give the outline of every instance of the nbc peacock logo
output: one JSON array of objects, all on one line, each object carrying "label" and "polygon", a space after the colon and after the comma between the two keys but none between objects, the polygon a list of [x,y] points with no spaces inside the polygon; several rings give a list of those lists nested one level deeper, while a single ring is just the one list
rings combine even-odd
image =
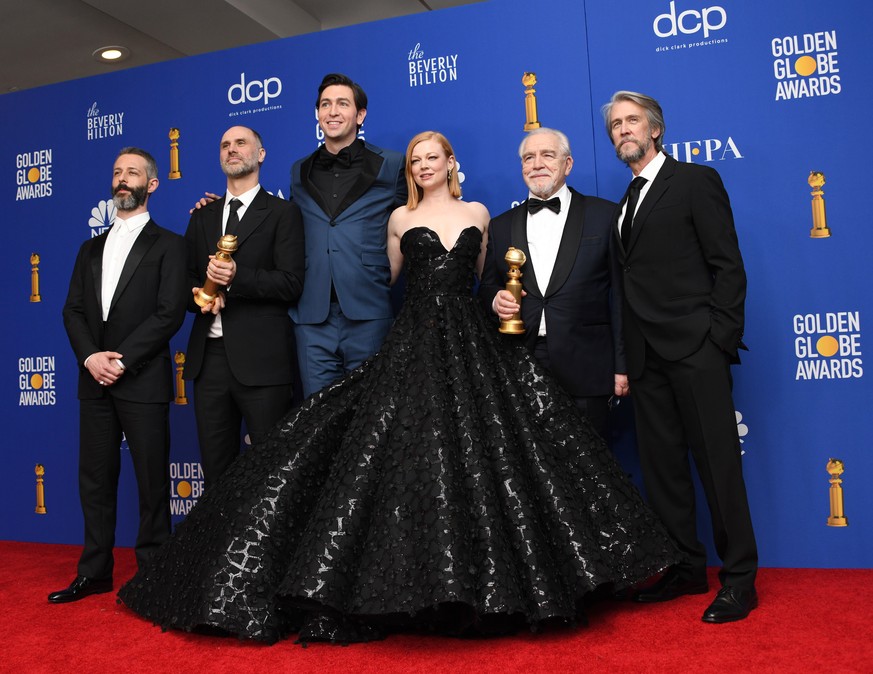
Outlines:
[{"label": "nbc peacock logo", "polygon": [[112,200],[101,200],[91,211],[88,223],[91,233],[92,238],[98,236],[111,228],[116,218],[117,210]]}]

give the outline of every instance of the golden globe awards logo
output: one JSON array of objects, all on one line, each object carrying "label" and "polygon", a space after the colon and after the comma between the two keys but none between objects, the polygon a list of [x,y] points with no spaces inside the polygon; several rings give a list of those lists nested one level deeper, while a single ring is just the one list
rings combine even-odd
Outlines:
[{"label": "golden globe awards logo", "polygon": [[774,76],[777,82],[775,100],[788,100],[839,94],[842,90],[838,66],[837,37],[836,31],[818,32],[772,38],[771,42]]},{"label": "golden globe awards logo", "polygon": [[42,406],[55,405],[56,401],[55,362],[55,356],[36,356],[32,357],[21,357],[18,361],[20,397],[18,406]]},{"label": "golden globe awards logo", "polygon": [[667,45],[657,45],[655,52],[665,52],[691,48],[705,47],[729,42],[726,37],[720,37],[713,35],[727,25],[727,13],[724,7],[716,5],[699,9],[677,9],[675,0],[671,0],[667,11],[656,16],[653,21],[652,28],[655,35],[663,40],[668,40],[682,36],[688,36],[688,41],[684,40]]},{"label": "golden globe awards logo", "polygon": [[725,139],[713,138],[698,140],[685,141],[674,143],[664,143],[664,150],[678,161],[689,163],[722,161],[728,159],[740,159],[744,158],[737,144],[730,135]]},{"label": "golden globe awards logo", "polygon": [[17,186],[16,201],[28,200],[52,196],[52,149],[44,149],[35,151],[22,153],[16,156],[16,182]]},{"label": "golden globe awards logo", "polygon": [[92,210],[89,219],[88,224],[91,231],[91,239],[109,230],[116,220],[117,209],[112,200],[101,200]]},{"label": "golden globe awards logo", "polygon": [[427,57],[421,47],[421,43],[416,43],[415,47],[408,52],[408,66],[409,86],[414,87],[441,84],[458,80],[458,54],[446,54],[437,56]]},{"label": "golden globe awards logo", "polygon": [[813,380],[861,378],[863,374],[861,343],[860,312],[855,311],[798,314],[793,317],[793,325],[795,336],[795,355],[797,359],[796,380]]},{"label": "golden globe awards logo", "polygon": [[202,467],[199,462],[170,462],[171,489],[170,508],[172,515],[187,515],[196,503],[203,491],[203,476]]},{"label": "golden globe awards logo", "polygon": [[105,114],[101,114],[96,101],[95,101],[88,110],[86,117],[87,121],[86,129],[87,139],[89,141],[120,136],[123,134],[123,126],[124,112]]}]

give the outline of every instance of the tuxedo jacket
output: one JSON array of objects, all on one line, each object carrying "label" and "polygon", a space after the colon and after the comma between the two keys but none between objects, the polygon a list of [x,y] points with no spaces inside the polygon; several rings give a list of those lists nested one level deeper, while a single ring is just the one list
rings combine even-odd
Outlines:
[{"label": "tuxedo jacket", "polygon": [[571,188],[571,201],[554,268],[545,291],[541,290],[528,246],[526,202],[494,218],[489,225],[489,237],[479,296],[487,312],[493,316],[492,301],[497,292],[505,287],[508,266],[503,259],[509,246],[523,250],[529,261],[521,268],[523,287],[527,294],[521,302],[526,344],[533,351],[543,311],[546,311],[547,346],[555,378],[574,397],[610,395],[614,392],[614,374],[625,372],[621,319],[620,274],[611,231],[616,204],[599,198],[583,195]]},{"label": "tuxedo jacket", "polygon": [[621,245],[617,212],[614,219],[614,241],[619,250],[623,277],[625,343],[630,374],[638,377],[644,364],[646,343],[667,361],[677,361],[697,351],[706,339],[710,339],[737,362],[737,349],[742,347],[746,279],[728,195],[717,172],[709,167],[678,162],[669,155],[637,210],[627,250]]},{"label": "tuxedo jacket", "polygon": [[[271,195],[261,188],[243,215],[237,230],[238,248],[232,255],[236,265],[236,274],[229,288],[225,289],[225,306],[221,313],[224,345],[232,375],[246,386],[264,386],[292,383],[294,359],[292,329],[287,309],[299,299],[303,287],[304,265],[304,235],[300,209],[290,202]],[[222,232],[222,218],[226,196],[194,211],[186,231],[189,310],[195,313],[188,347],[184,378],[195,380],[201,371],[208,332],[214,318],[211,313],[203,314],[192,298],[191,287],[203,287],[210,255],[214,255]]]},{"label": "tuxedo jacket", "polygon": [[[105,322],[102,316],[102,277],[103,255],[108,232],[87,241],[80,248],[74,267],[67,298],[63,310],[64,324],[79,366],[78,399],[98,399],[107,395],[134,402],[152,403],[169,402],[174,396],[172,363],[168,342],[184,321],[186,297],[185,254],[184,240],[178,235],[159,226],[150,219],[140,232],[125,261]],[[91,354],[103,351],[121,352],[125,372],[111,387],[99,386],[83,363]]]},{"label": "tuxedo jacket", "polygon": [[298,304],[290,310],[294,322],[300,324],[318,324],[327,320],[333,284],[343,315],[352,320],[368,320],[393,318],[393,311],[390,299],[390,266],[386,249],[388,219],[393,210],[407,201],[403,155],[365,143],[362,174],[347,195],[334,216],[329,215],[327,206],[310,177],[316,152],[292,165],[290,197],[301,208],[305,228],[306,250],[305,285]]}]

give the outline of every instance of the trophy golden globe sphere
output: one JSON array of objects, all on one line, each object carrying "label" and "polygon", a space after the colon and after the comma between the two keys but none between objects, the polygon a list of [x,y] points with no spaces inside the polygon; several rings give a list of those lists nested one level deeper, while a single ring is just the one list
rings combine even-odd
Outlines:
[{"label": "trophy golden globe sphere", "polygon": [[505,256],[505,261],[510,268],[514,267],[517,268],[523,266],[526,262],[526,254],[521,250],[510,246]]}]

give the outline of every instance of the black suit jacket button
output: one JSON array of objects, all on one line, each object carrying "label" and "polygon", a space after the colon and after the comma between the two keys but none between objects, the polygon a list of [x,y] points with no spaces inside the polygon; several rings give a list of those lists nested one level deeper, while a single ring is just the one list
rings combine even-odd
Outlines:
[{"label": "black suit jacket button", "polygon": [[331,227],[334,227],[338,224],[334,221],[330,221],[330,223],[329,223]]}]

